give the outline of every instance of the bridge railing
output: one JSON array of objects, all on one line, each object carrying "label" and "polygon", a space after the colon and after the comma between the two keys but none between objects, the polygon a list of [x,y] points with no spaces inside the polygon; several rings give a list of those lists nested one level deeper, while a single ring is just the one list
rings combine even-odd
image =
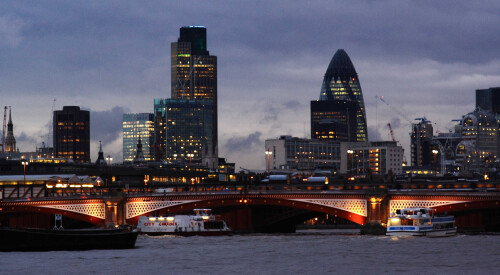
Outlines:
[{"label": "bridge railing", "polygon": [[107,195],[110,191],[117,190],[123,192],[129,196],[139,195],[154,194],[160,195],[165,194],[191,194],[195,193],[216,194],[223,194],[225,193],[238,194],[253,193],[251,194],[266,193],[276,193],[311,192],[315,193],[326,192],[332,193],[353,192],[361,191],[369,189],[385,189],[392,192],[412,192],[416,191],[427,192],[438,192],[442,193],[447,192],[500,192],[500,184],[495,182],[419,182],[397,183],[360,183],[352,182],[323,184],[313,183],[289,184],[257,183],[253,184],[237,183],[232,183],[177,184],[154,184],[145,185],[144,183],[135,185],[117,183],[110,186],[95,186],[91,188],[49,188],[45,185],[24,185],[0,186],[0,200],[15,200],[32,198],[36,199],[65,197],[72,198],[100,198]]}]

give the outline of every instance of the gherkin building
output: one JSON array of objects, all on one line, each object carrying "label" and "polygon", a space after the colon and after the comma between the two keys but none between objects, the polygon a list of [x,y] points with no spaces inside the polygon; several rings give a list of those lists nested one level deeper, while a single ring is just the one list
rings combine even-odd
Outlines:
[{"label": "gherkin building", "polygon": [[[348,141],[367,141],[367,129],[366,114],[362,91],[357,73],[348,55],[343,49],[339,49],[332,58],[326,71],[322,85],[319,101],[328,105],[326,102],[331,102],[332,108],[329,113],[332,114],[342,112],[346,113],[344,123],[347,128],[348,136]],[[346,105],[346,109],[342,110],[338,107]],[[311,129],[314,135],[317,131]],[[313,108],[311,108],[311,114],[313,114]],[[327,113],[323,111],[322,114],[324,115]],[[338,104],[344,102],[346,104]],[[354,119],[348,119],[354,117]]]}]

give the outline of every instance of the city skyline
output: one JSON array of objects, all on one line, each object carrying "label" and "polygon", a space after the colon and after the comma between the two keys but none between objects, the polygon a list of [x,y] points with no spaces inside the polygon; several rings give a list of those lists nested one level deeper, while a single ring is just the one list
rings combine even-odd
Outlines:
[{"label": "city skyline", "polygon": [[404,112],[409,121],[426,115],[437,131],[446,132],[454,125],[450,121],[473,111],[475,104],[475,90],[500,86],[500,56],[495,35],[500,5],[492,1],[479,6],[466,2],[447,1],[438,3],[386,1],[374,3],[354,3],[313,1],[305,4],[288,5],[284,2],[267,3],[265,12],[258,3],[237,4],[230,2],[168,5],[158,2],[130,2],[119,6],[97,3],[10,3],[0,7],[0,80],[1,106],[12,106],[12,116],[17,147],[24,151],[31,151],[45,141],[50,127],[52,101],[56,99],[55,110],[75,105],[91,111],[91,161],[96,159],[100,139],[105,153],[121,160],[123,113],[153,112],[153,98],[167,98],[170,94],[170,43],[177,40],[179,27],[189,25],[204,25],[208,31],[208,43],[211,54],[218,56],[219,156],[246,168],[261,169],[265,167],[264,140],[282,135],[309,136],[309,102],[317,98],[328,62],[337,49],[345,48],[355,66],[362,83],[368,126],[368,140],[389,140],[389,130],[385,125],[390,121],[397,137],[408,153],[410,125],[392,109],[376,100],[375,95],[382,96],[393,108]]}]

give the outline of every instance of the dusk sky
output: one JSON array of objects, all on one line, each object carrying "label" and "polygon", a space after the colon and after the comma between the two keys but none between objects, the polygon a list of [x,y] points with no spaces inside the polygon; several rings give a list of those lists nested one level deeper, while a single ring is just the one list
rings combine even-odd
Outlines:
[{"label": "dusk sky", "polygon": [[[0,106],[12,106],[15,139],[21,151],[33,151],[47,139],[53,101],[57,111],[66,105],[76,105],[91,111],[91,159],[96,161],[99,139],[106,154],[122,162],[122,113],[153,112],[153,98],[170,98],[170,43],[176,41],[181,26],[200,25],[207,27],[209,54],[218,56],[219,155],[236,164],[236,168],[265,169],[264,140],[286,135],[310,137],[310,101],[319,98],[322,80],[330,60],[337,49],[345,49],[358,72],[366,107],[370,141],[390,140],[388,122],[392,123],[396,138],[403,144],[409,161],[410,121],[425,115],[439,132],[447,132],[455,125],[450,121],[475,110],[475,90],[500,86],[500,1],[395,1],[1,1],[0,10]],[[374,98],[382,95],[392,108]]]}]

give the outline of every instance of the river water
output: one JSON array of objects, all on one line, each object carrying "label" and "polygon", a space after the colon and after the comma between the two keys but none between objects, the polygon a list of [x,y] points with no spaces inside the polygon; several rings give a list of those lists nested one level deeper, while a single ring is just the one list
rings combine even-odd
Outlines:
[{"label": "river water", "polygon": [[349,231],[325,230],[306,230],[291,234],[257,234],[211,237],[181,237],[165,236],[157,237],[139,236],[135,249],[123,250],[60,251],[56,252],[0,252],[0,274],[138,274],[324,274],[329,273],[376,274],[383,273],[396,274],[437,274],[500,274],[500,235],[460,235],[453,237],[432,239],[423,237],[396,238],[384,236],[361,236]]}]

